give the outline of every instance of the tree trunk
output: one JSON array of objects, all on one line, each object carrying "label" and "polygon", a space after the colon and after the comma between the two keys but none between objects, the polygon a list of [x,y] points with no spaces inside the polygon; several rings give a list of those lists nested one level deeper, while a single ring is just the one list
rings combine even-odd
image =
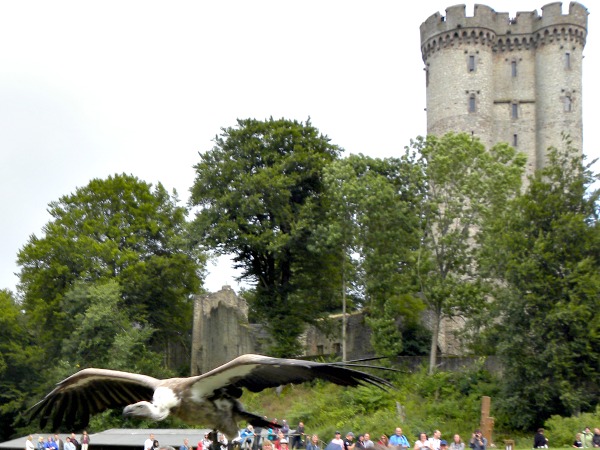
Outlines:
[{"label": "tree trunk", "polygon": [[435,312],[432,334],[430,353],[429,369],[428,373],[430,375],[434,373],[436,367],[437,355],[437,347],[438,341],[441,316],[438,312]]}]

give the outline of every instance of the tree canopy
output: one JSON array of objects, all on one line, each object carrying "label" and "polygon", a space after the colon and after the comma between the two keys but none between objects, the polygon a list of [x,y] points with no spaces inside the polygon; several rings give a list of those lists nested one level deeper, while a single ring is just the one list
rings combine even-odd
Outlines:
[{"label": "tree canopy", "polygon": [[179,330],[188,328],[191,315],[190,295],[198,291],[201,258],[187,249],[185,238],[185,208],[178,206],[176,197],[171,197],[160,183],[155,187],[132,176],[122,174],[93,180],[86,186],[51,203],[48,210],[53,219],[44,226],[42,238],[32,235],[18,254],[18,263],[22,268],[20,274],[20,288],[23,293],[23,306],[34,324],[37,336],[47,347],[47,357],[54,358],[60,356],[61,340],[69,337],[72,327],[67,325],[75,315],[84,311],[82,304],[78,309],[66,311],[64,299],[77,281],[91,283],[115,279],[121,288],[122,304],[132,319],[142,324],[148,324],[158,330],[153,337],[153,343],[164,346],[171,339],[179,339]]},{"label": "tree canopy", "polygon": [[600,268],[599,191],[591,188],[598,179],[583,163],[576,149],[549,150],[547,166],[535,172],[523,195],[511,201],[505,212],[494,217],[493,231],[487,236],[481,267],[502,282],[496,285],[495,299],[484,312],[492,319],[483,331],[491,348],[500,356],[504,364],[503,387],[500,403],[506,420],[513,426],[527,429],[538,425],[552,414],[570,415],[592,410],[600,402],[600,389],[595,381],[600,375],[600,317],[597,312],[600,301]]},{"label": "tree canopy", "polygon": [[215,139],[215,145],[210,151],[200,154],[200,162],[195,165],[196,177],[191,192],[191,205],[198,207],[192,229],[192,235],[199,246],[224,254],[232,254],[237,267],[243,270],[241,277],[255,284],[252,308],[255,315],[267,326],[275,340],[273,354],[285,355],[298,354],[297,338],[302,330],[304,323],[315,318],[330,300],[318,295],[300,295],[308,279],[315,280],[321,276],[318,271],[319,255],[310,251],[310,242],[314,239],[313,231],[323,215],[322,198],[322,173],[325,166],[339,155],[341,149],[334,145],[308,121],[304,123],[282,119],[271,119],[264,121],[252,119],[238,120],[237,126],[226,128]]}]

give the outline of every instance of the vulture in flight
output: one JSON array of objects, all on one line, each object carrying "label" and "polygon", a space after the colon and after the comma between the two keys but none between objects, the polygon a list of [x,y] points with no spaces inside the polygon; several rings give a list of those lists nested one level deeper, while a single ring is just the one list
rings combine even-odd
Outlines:
[{"label": "vulture in flight", "polygon": [[345,363],[321,363],[303,360],[274,358],[260,355],[246,354],[202,375],[185,378],[157,379],[149,376],[113,370],[90,368],[84,369],[58,383],[57,387],[31,408],[31,418],[39,417],[42,430],[50,418],[54,430],[63,427],[69,430],[85,428],[89,422],[90,416],[108,409],[124,407],[123,415],[127,417],[140,417],[160,421],[172,414],[188,423],[211,427],[231,437],[237,435],[239,421],[246,421],[255,426],[268,426],[268,422],[260,416],[245,411],[239,400],[243,388],[256,392],[286,384],[321,379],[344,386],[373,385],[383,389],[394,387],[387,380],[350,368]]}]

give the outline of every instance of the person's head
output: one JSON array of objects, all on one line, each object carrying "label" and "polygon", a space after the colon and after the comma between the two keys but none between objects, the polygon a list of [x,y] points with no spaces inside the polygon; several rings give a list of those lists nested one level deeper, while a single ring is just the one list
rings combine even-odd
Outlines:
[{"label": "person's head", "polygon": [[153,440],[154,440],[155,437],[154,434],[151,433],[149,436],[150,439]]},{"label": "person's head", "polygon": [[419,434],[419,440],[423,442],[426,440],[427,440],[427,434],[423,432]]},{"label": "person's head", "polygon": [[542,428],[538,428],[537,433],[542,434],[544,433],[544,429]]},{"label": "person's head", "polygon": [[402,429],[400,427],[396,427],[398,428],[395,428],[395,433],[397,436],[401,436],[402,434]]},{"label": "person's head", "polygon": [[475,437],[480,438],[482,434],[480,429],[476,429],[474,432]]},{"label": "person's head", "polygon": [[335,433],[335,437],[336,439],[340,439],[341,437],[341,432],[337,431]]},{"label": "person's head", "polygon": [[594,428],[594,433],[596,434],[600,434],[600,428]]},{"label": "person's head", "polygon": [[265,450],[271,450],[273,449],[273,445],[271,441],[267,439],[265,439],[263,440],[262,449]]},{"label": "person's head", "polygon": [[456,443],[460,443],[461,441],[460,435],[459,434],[455,434],[453,438],[454,442]]},{"label": "person's head", "polygon": [[358,436],[357,439],[358,441],[363,442],[364,442],[364,434],[363,436],[362,434]]},{"label": "person's head", "polygon": [[73,432],[72,431],[71,436],[72,439],[75,438],[75,433]]},{"label": "person's head", "polygon": [[286,449],[288,448],[288,443],[287,439],[284,438],[280,440],[280,447]]},{"label": "person's head", "polygon": [[311,440],[313,444],[317,444],[318,442],[318,436],[319,435],[316,434],[312,435],[312,436]]},{"label": "person's head", "polygon": [[581,438],[581,433],[577,433],[576,436],[576,440],[580,440]]},{"label": "person's head", "polygon": [[441,432],[439,430],[435,430],[433,436],[436,439],[440,439],[441,435]]},{"label": "person's head", "polygon": [[70,437],[66,437],[66,442],[71,442],[71,441]]},{"label": "person's head", "polygon": [[38,439],[38,441],[42,441],[45,439],[41,436],[39,436]]},{"label": "person's head", "polygon": [[351,431],[347,433],[346,438],[351,441],[354,439],[354,435]]},{"label": "person's head", "polygon": [[31,435],[29,435],[28,438],[28,440],[32,441],[33,440],[33,436]]},{"label": "person's head", "polygon": [[444,450],[447,449],[448,444],[446,440],[441,440],[440,443],[440,450]]},{"label": "person's head", "polygon": [[381,442],[386,443],[388,442],[388,436],[386,434],[382,434],[380,438]]},{"label": "person's head", "polygon": [[189,445],[189,441],[186,437],[183,442],[185,443],[183,444],[187,446]]},{"label": "person's head", "polygon": [[370,435],[369,433],[365,433],[364,435],[364,439],[365,441],[369,441],[370,439]]},{"label": "person's head", "polygon": [[87,431],[84,430],[83,433],[83,435],[87,435]]},{"label": "person's head", "polygon": [[155,448],[159,448],[160,446],[159,442],[158,440],[154,440],[153,443],[153,447]]},{"label": "person's head", "polygon": [[[59,438],[58,434],[55,434],[54,436],[54,440],[57,441],[59,440]],[[85,432],[84,433],[85,435]]]}]

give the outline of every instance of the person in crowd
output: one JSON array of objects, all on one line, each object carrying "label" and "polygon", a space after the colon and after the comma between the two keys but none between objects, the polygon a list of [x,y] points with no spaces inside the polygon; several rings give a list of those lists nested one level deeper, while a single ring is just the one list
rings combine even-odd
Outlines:
[{"label": "person in crowd", "polygon": [[341,449],[342,447],[342,450],[344,446],[344,442],[341,438],[341,433],[340,431],[336,431],[335,433],[335,437],[331,440],[331,443],[339,445]]},{"label": "person in crowd", "polygon": [[179,450],[190,450],[189,444],[189,440],[186,438],[185,438],[182,445],[180,446]]},{"label": "person in crowd", "polygon": [[29,435],[26,441],[25,446],[25,450],[35,450],[35,446],[33,442],[33,436],[31,435]]},{"label": "person in crowd", "polygon": [[160,446],[159,441],[155,439],[153,442],[153,450],[160,450]]},{"label": "person in crowd", "polygon": [[54,440],[57,444],[58,446],[58,450],[64,450],[64,444],[62,440],[58,434],[55,434],[54,436]]},{"label": "person in crowd", "polygon": [[57,442],[55,442],[53,437],[51,436],[50,436],[47,438],[46,447],[48,450],[58,450],[58,446]]},{"label": "person in crowd", "polygon": [[274,448],[272,441],[265,439],[262,443],[262,450],[273,450]]},{"label": "person in crowd", "polygon": [[593,434],[589,426],[587,427],[585,427],[585,428],[581,434],[582,434],[582,438],[581,440],[583,444],[584,448],[589,448],[593,447],[592,440]]},{"label": "person in crowd", "polygon": [[433,450],[440,450],[441,434],[440,430],[435,430],[432,437],[429,438],[429,443],[430,443],[429,447]]},{"label": "person in crowd", "polygon": [[71,442],[75,445],[76,449],[76,450],[80,450],[80,444],[76,438],[76,436],[74,432],[72,432],[70,436],[70,438]]},{"label": "person in crowd", "polygon": [[249,450],[252,448],[254,439],[255,437],[254,429],[252,425],[248,425],[246,428],[241,431],[240,435],[241,441],[240,441],[242,450],[243,449]]},{"label": "person in crowd", "polygon": [[227,438],[226,437],[223,433],[219,432],[217,436],[217,440],[220,445],[221,449],[222,450],[227,450],[228,442]]},{"label": "person in crowd", "polygon": [[289,436],[290,429],[289,425],[285,419],[283,419],[282,422],[282,426],[280,429],[285,439],[287,440]]},{"label": "person in crowd", "polygon": [[260,446],[261,448],[262,442],[262,433],[263,429],[264,428],[256,426],[254,430],[254,437],[253,441],[252,450],[258,450]]},{"label": "person in crowd", "polygon": [[472,435],[472,436],[469,443],[469,447],[474,450],[486,450],[487,446],[487,438],[483,437],[482,433],[480,429],[476,429]]},{"label": "person in crowd", "polygon": [[211,449],[212,441],[210,438],[210,437],[209,433],[205,433],[202,440],[200,441],[199,450],[209,450]]},{"label": "person in crowd", "polygon": [[539,428],[534,436],[534,439],[533,448],[548,448],[548,440],[544,434],[544,430],[543,428]]},{"label": "person in crowd", "polygon": [[455,434],[453,437],[453,440],[449,447],[449,450],[463,450],[465,449],[465,445],[461,438],[459,434]]},{"label": "person in crowd", "polygon": [[352,431],[349,431],[346,436],[346,439],[344,440],[343,447],[344,450],[354,450],[355,446],[354,437],[355,437]]},{"label": "person in crowd", "polygon": [[84,430],[82,435],[81,438],[81,450],[88,450],[90,439],[88,434],[86,430]]},{"label": "person in crowd", "polygon": [[378,445],[384,447],[388,447],[390,446],[388,437],[386,434],[382,434],[378,442]]},{"label": "person in crowd", "polygon": [[440,450],[448,450],[448,444],[446,440],[440,440]]},{"label": "person in crowd", "polygon": [[364,436],[364,445],[366,449],[373,448],[374,446],[374,442],[371,440],[370,435],[369,433],[365,433]]},{"label": "person in crowd", "polygon": [[430,442],[429,442],[427,434],[423,432],[422,431],[419,435],[419,439],[414,443],[413,450],[432,450],[430,447]]},{"label": "person in crowd", "polygon": [[592,447],[597,448],[599,448],[600,446],[600,429],[598,428],[594,428],[594,432],[592,438]]},{"label": "person in crowd", "polygon": [[281,439],[279,443],[280,445],[280,450],[288,450],[289,448],[288,443],[288,439],[286,439],[285,437]]},{"label": "person in crowd", "polygon": [[321,450],[319,443],[319,439],[317,434],[313,434],[311,437],[310,442],[307,442],[306,446],[306,450]]},{"label": "person in crowd", "polygon": [[362,434],[358,435],[355,445],[355,450],[365,450],[364,440],[364,436],[365,435]]},{"label": "person in crowd", "polygon": [[45,448],[44,442],[44,438],[41,436],[39,436],[38,439],[37,446],[37,450],[44,450]]},{"label": "person in crowd", "polygon": [[305,437],[305,429],[304,422],[300,421],[292,437],[291,447],[292,449],[302,448]]},{"label": "person in crowd", "polygon": [[582,435],[582,433],[577,433],[574,441],[572,447],[575,448],[583,448]]},{"label": "person in crowd", "polygon": [[76,448],[72,441],[70,437],[66,437],[64,445],[64,450],[76,450]]},{"label": "person in crowd", "polygon": [[144,450],[152,450],[153,448],[154,436],[155,438],[154,434],[150,434],[148,438],[145,440],[144,445]]},{"label": "person in crowd", "polygon": [[394,434],[390,436],[389,441],[389,445],[396,447],[400,450],[406,449],[410,446],[409,441],[403,433],[402,428],[396,426]]}]

